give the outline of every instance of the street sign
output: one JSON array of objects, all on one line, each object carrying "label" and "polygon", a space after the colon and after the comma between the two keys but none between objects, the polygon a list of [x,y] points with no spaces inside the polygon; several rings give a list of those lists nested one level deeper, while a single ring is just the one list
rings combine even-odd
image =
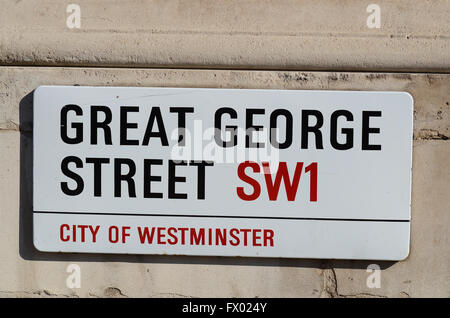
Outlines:
[{"label": "street sign", "polygon": [[149,254],[306,258],[396,260],[405,259],[409,252],[413,106],[412,96],[405,92],[334,91],[247,89],[99,87],[98,87],[41,86],[34,91],[33,166],[34,245],[39,251],[60,252]]}]

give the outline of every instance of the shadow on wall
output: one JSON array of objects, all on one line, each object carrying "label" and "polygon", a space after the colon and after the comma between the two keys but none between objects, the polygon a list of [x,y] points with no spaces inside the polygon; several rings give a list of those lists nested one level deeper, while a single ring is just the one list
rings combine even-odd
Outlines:
[{"label": "shadow on wall", "polygon": [[39,261],[82,262],[118,262],[143,263],[195,264],[241,266],[273,266],[315,268],[319,269],[330,268],[350,268],[365,269],[371,264],[376,263],[383,269],[389,268],[396,262],[376,261],[330,260],[296,259],[264,258],[233,257],[179,256],[139,255],[113,254],[51,253],[38,251],[33,244],[33,120],[33,91],[22,99],[19,106],[20,118],[20,206],[19,229],[19,252],[21,257],[26,260]]}]

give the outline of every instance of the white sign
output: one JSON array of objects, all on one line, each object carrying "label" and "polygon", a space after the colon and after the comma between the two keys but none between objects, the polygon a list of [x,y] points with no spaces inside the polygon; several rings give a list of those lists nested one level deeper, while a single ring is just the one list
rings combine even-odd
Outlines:
[{"label": "white sign", "polygon": [[325,91],[236,89],[177,88],[85,87],[40,86],[34,92],[34,243],[37,250],[54,252],[209,255],[230,256],[308,258],[398,260],[406,258],[409,252],[413,103],[412,96],[404,92]]}]

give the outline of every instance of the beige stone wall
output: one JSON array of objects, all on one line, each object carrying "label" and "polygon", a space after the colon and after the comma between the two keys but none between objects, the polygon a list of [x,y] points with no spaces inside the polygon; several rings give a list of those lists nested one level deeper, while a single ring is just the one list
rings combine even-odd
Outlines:
[{"label": "beige stone wall", "polygon": [[[3,0],[0,20],[0,297],[101,297],[105,296],[124,297],[353,297],[450,297],[450,74],[450,24],[448,20],[450,1],[377,1],[382,10],[382,28],[369,30],[365,23],[367,2],[358,0],[324,1],[130,1],[127,7],[120,1],[73,1],[41,0],[32,2]],[[414,125],[411,252],[405,261],[389,262],[165,256],[100,255],[42,253],[35,250],[32,243],[32,92],[39,85],[77,85],[318,89],[407,91],[414,97],[415,107]],[[67,29],[65,8],[68,3],[79,3],[82,11],[81,30]],[[82,282],[80,290],[66,288],[66,269],[69,264],[79,264]],[[368,289],[366,268],[371,262],[381,267],[381,288]]]},{"label": "beige stone wall", "polygon": [[[36,0],[30,1],[2,0],[0,14],[0,62],[9,64],[50,65],[93,65],[139,67],[157,66],[175,68],[184,67],[219,68],[320,70],[423,71],[443,72],[449,70],[450,51],[449,36],[450,32],[449,15],[450,0],[379,0],[375,1],[353,0],[189,0],[75,0]],[[81,9],[81,29],[69,29],[66,25],[66,6],[70,3],[78,3]],[[381,28],[368,29],[366,22],[368,15],[366,9],[369,3],[379,4],[381,11]]]}]

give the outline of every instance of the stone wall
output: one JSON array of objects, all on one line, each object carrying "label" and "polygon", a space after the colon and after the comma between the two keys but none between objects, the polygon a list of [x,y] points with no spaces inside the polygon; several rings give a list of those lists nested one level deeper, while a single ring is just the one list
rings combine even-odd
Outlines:
[{"label": "stone wall", "polygon": [[[450,297],[450,121],[450,24],[448,20],[450,1],[378,1],[382,19],[380,30],[366,27],[366,2],[357,0],[323,1],[146,1],[130,0],[126,6],[123,1],[63,1],[51,0],[21,1],[3,0],[0,23],[0,297],[341,297]],[[404,261],[394,262],[170,256],[102,255],[40,253],[32,245],[32,91],[40,85],[148,86],[355,90],[408,91],[414,98],[414,123],[411,246],[410,256]],[[66,24],[66,5],[76,2],[81,8],[81,29],[69,29]],[[81,289],[66,287],[67,268],[72,263],[81,267]],[[381,269],[381,288],[369,288],[365,282],[370,274],[366,270],[369,264],[378,264]]]}]

